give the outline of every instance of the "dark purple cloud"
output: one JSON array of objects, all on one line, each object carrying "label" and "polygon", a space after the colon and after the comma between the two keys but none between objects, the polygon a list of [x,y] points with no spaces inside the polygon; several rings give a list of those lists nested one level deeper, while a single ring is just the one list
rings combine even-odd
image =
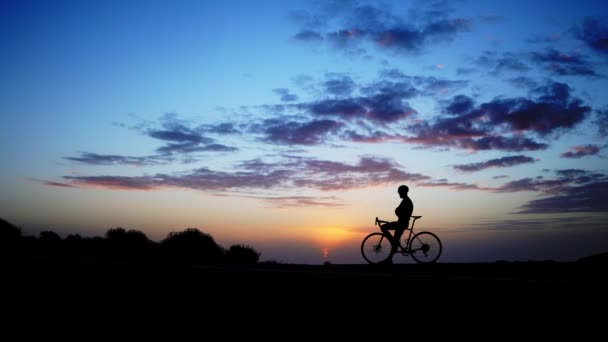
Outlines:
[{"label": "dark purple cloud", "polygon": [[599,73],[596,73],[591,62],[590,62],[583,56],[578,53],[565,53],[549,47],[545,52],[536,52],[532,53],[532,61],[542,66],[551,73],[562,76],[587,76],[600,77]]},{"label": "dark purple cloud", "polygon": [[576,29],[576,37],[588,45],[594,51],[604,54],[608,54],[608,25],[604,19],[594,18],[587,18],[580,27]]},{"label": "dark purple cloud", "polygon": [[508,156],[500,158],[488,160],[483,162],[466,164],[452,166],[456,169],[465,172],[474,172],[483,170],[489,168],[500,168],[509,167],[522,164],[535,162],[535,159],[527,156],[521,155],[517,155],[513,156]]},{"label": "dark purple cloud", "polygon": [[360,31],[367,32],[367,37],[377,44],[377,46],[391,49],[395,51],[404,52],[420,52],[425,46],[442,41],[451,42],[458,33],[468,31],[472,23],[470,19],[457,18],[449,20],[445,19],[431,21],[418,25],[411,25],[404,22],[388,27],[370,27]]},{"label": "dark purple cloud", "polygon": [[455,115],[461,115],[470,112],[474,107],[474,103],[473,99],[463,95],[460,95],[453,97],[452,101],[447,103],[445,107],[445,111],[450,114]]},{"label": "dark purple cloud", "polygon": [[352,99],[329,99],[323,100],[310,104],[303,105],[308,108],[311,113],[317,115],[331,115],[347,119],[361,116],[367,111],[356,99]]},{"label": "dark purple cloud", "polygon": [[[315,13],[304,11],[295,12],[292,17],[300,26],[300,31],[293,37],[298,41],[321,41],[324,37],[336,48],[353,52],[363,42],[372,44],[379,48],[406,53],[416,53],[435,43],[452,41],[458,34],[469,30],[473,20],[462,18],[448,18],[452,10],[443,4],[437,6],[433,4],[417,7],[415,11],[410,11],[410,15],[396,14],[388,7],[377,5],[360,4],[356,2],[343,2],[339,10],[335,10],[337,6],[327,3],[319,7]],[[328,31],[327,27],[336,28]]]},{"label": "dark purple cloud", "polygon": [[598,182],[565,188],[557,195],[531,201],[524,205],[518,213],[527,214],[533,214],[587,212],[608,212],[608,181]]},{"label": "dark purple cloud", "polygon": [[586,145],[576,146],[571,147],[568,151],[561,153],[560,156],[564,158],[579,158],[587,156],[597,155],[601,149],[600,146],[590,144]]},{"label": "dark purple cloud", "polygon": [[144,126],[137,129],[152,138],[167,142],[162,146],[157,148],[156,152],[166,156],[174,154],[187,154],[197,152],[228,152],[237,151],[238,148],[228,146],[218,143],[213,139],[203,135],[204,132],[212,132],[222,134],[233,134],[236,129],[231,123],[225,123],[218,125],[201,125],[197,127],[190,127],[189,123],[177,119],[177,115],[171,114],[164,116],[160,121],[160,127],[154,127]]},{"label": "dark purple cloud", "polygon": [[429,147],[438,146],[445,146],[476,150],[485,150],[492,149],[513,151],[536,150],[547,148],[547,144],[534,141],[530,135],[545,138],[558,135],[573,128],[585,119],[591,111],[590,107],[583,104],[582,100],[571,96],[569,85],[554,82],[535,89],[536,98],[500,98],[478,105],[473,105],[473,99],[462,95],[454,97],[452,101],[444,103],[444,111],[452,116],[440,116],[431,122],[421,122],[411,125],[408,129],[413,135],[406,137],[405,141],[424,145]]},{"label": "dark purple cloud", "polygon": [[600,183],[608,181],[608,176],[604,174],[580,169],[563,169],[555,171],[557,178],[550,179],[540,176],[533,178],[525,178],[508,182],[499,187],[490,189],[492,192],[508,192],[531,191],[539,191],[548,194],[558,194],[566,192],[572,187],[577,186]]},{"label": "dark purple cloud", "polygon": [[327,80],[323,83],[324,89],[326,94],[338,96],[349,96],[354,91],[356,87],[355,83],[350,76],[346,75],[333,75]]},{"label": "dark purple cloud", "polygon": [[523,191],[540,192],[544,198],[530,201],[521,207],[520,214],[531,214],[577,212],[608,212],[608,175],[601,173],[578,169],[564,169],[555,171],[557,177],[550,179],[542,177],[520,179],[508,182],[499,187],[492,188],[488,187],[480,187],[474,184],[460,183],[452,183],[445,180],[422,182],[417,183],[417,186],[434,187],[444,187],[456,190],[478,190],[499,193],[519,192]]},{"label": "dark purple cloud", "polygon": [[337,132],[344,124],[333,120],[317,120],[308,122],[282,121],[277,119],[265,120],[265,128],[262,130],[265,135],[263,140],[270,143],[292,145],[314,145],[324,143],[329,135]]},{"label": "dark purple cloud", "polygon": [[417,112],[404,100],[407,95],[400,93],[385,92],[372,95],[353,98],[340,99],[336,100],[332,99],[322,100],[318,102],[310,104],[302,104],[301,107],[309,110],[311,114],[316,115],[334,116],[344,120],[365,119],[373,121],[381,124],[394,122],[409,117]]}]

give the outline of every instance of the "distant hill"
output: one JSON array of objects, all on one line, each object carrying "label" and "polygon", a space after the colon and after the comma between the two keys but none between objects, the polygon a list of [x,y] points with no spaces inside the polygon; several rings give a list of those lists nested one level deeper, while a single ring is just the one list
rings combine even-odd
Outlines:
[{"label": "distant hill", "polygon": [[583,263],[602,264],[608,264],[608,252],[604,252],[606,253],[602,253],[589,256],[578,259],[577,262]]}]

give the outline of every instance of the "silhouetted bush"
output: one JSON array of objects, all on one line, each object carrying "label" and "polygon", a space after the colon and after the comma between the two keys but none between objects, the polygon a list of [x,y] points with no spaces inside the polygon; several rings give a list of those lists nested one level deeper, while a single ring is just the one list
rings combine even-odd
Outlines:
[{"label": "silhouetted bush", "polygon": [[119,227],[110,229],[106,232],[106,237],[108,249],[108,252],[113,255],[127,255],[131,256],[140,255],[146,255],[150,254],[155,244],[153,241],[149,240],[143,232],[136,230],[126,230],[123,228]]},{"label": "silhouetted bush", "polygon": [[210,235],[202,232],[195,228],[189,228],[180,232],[171,232],[161,243],[161,248],[164,255],[181,256],[196,257],[199,261],[207,263],[217,263],[224,260],[224,249],[219,245],[215,241]]},{"label": "silhouetted bush", "polygon": [[246,245],[240,244],[236,244],[231,246],[226,253],[226,257],[228,262],[238,264],[254,264],[258,262],[260,255],[253,247]]}]

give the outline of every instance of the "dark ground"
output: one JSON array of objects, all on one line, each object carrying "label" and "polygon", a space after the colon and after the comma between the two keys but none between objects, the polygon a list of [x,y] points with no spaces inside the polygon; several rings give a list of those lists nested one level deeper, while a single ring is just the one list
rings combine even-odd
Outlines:
[{"label": "dark ground", "polygon": [[466,293],[503,293],[544,294],[560,292],[562,297],[596,293],[603,296],[608,284],[606,263],[556,262],[505,262],[460,264],[456,263],[418,264],[401,264],[382,266],[364,264],[358,265],[309,265],[262,263],[249,266],[213,266],[197,264],[194,260],[170,259],[157,257],[135,258],[112,258],[34,257],[25,261],[12,262],[7,261],[4,268],[7,276],[3,282],[12,293],[37,296],[41,294],[88,297],[95,295],[106,295],[117,296],[129,294],[133,296],[145,294],[157,297],[183,295],[201,302],[219,303],[236,302],[269,302],[326,303],[358,300],[374,294],[381,297],[389,291],[403,291],[402,298],[416,298],[418,294],[438,296],[451,296]]},{"label": "dark ground", "polygon": [[140,258],[112,257],[35,257],[25,261],[3,260],[2,298],[3,326],[23,338],[43,335],[61,337],[68,333],[89,339],[104,334],[113,339],[128,332],[140,340],[144,334],[157,339],[163,330],[172,341],[183,331],[189,331],[185,339],[210,337],[210,330],[227,338],[286,338],[299,340],[324,336],[330,331],[363,338],[368,334],[411,338],[418,334],[430,337],[445,334],[464,337],[481,336],[523,337],[531,329],[542,336],[549,332],[560,335],[562,331],[587,334],[590,328],[603,329],[607,301],[606,290],[608,284],[605,263],[555,262],[510,262],[467,264],[440,263],[431,265],[403,264],[381,267],[370,265],[303,265],[262,263],[250,266],[204,266],[190,260],[153,257]]}]

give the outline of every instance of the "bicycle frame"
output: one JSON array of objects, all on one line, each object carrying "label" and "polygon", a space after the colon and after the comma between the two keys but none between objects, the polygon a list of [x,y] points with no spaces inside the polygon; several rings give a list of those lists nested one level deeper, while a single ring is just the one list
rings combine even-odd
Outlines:
[{"label": "bicycle frame", "polygon": [[[411,226],[405,229],[398,243],[397,251],[399,252],[399,250],[403,253],[409,253],[409,243],[411,238],[415,235],[414,232],[414,227],[416,220],[420,219],[423,216],[411,216],[413,219]],[[388,221],[379,220],[376,216],[376,225],[380,226],[380,223],[388,223]],[[405,235],[405,231],[409,231],[409,233],[407,239],[403,239],[404,235]],[[403,242],[405,242],[405,246],[404,247]]]}]

